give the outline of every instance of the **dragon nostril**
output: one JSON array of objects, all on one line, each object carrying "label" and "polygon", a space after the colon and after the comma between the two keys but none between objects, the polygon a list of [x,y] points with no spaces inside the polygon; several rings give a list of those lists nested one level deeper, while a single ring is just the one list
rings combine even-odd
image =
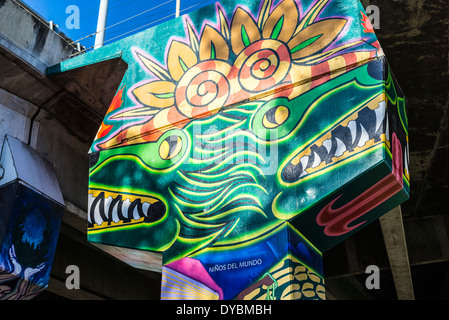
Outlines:
[{"label": "dragon nostril", "polygon": [[301,163],[295,165],[291,163],[288,163],[284,169],[281,174],[282,178],[285,182],[290,183],[297,181],[304,173],[303,167],[302,167]]},{"label": "dragon nostril", "polygon": [[96,152],[94,152],[90,154],[89,159],[89,168],[93,168],[97,163],[99,159],[100,155],[100,152],[98,151]]},{"label": "dragon nostril", "polygon": [[[379,80],[383,80],[384,78],[384,69],[381,67],[379,66],[384,62],[378,61],[380,60],[376,60],[371,63],[367,64],[367,71],[370,76],[374,79]],[[387,73],[388,75],[388,70]]]},{"label": "dragon nostril", "polygon": [[164,203],[160,201],[154,203],[148,208],[146,217],[144,221],[147,222],[155,222],[159,220],[164,216],[166,212],[166,208]]}]

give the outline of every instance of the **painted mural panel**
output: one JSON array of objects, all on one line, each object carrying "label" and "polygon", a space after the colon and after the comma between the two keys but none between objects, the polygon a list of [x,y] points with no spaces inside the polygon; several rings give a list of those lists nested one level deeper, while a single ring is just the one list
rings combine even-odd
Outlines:
[{"label": "painted mural panel", "polygon": [[64,206],[64,201],[52,165],[38,152],[21,141],[9,135],[5,135],[0,155],[0,300],[24,300],[31,299],[46,289],[49,281],[52,264],[55,253]]},{"label": "painted mural panel", "polygon": [[27,300],[33,298],[47,288],[57,243],[63,210],[61,206],[45,197],[40,193],[19,182],[13,182],[0,188],[0,205],[2,220],[2,231],[0,235],[0,300]]},{"label": "painted mural panel", "polygon": [[373,31],[358,1],[326,0],[243,1],[219,2],[69,62],[69,66],[101,60],[119,51],[129,67],[92,145],[89,184],[88,240],[94,242],[161,252],[164,259],[162,298],[169,299],[323,299],[324,295],[321,253],[330,248],[408,198],[409,188],[407,122],[403,95],[393,76]]}]

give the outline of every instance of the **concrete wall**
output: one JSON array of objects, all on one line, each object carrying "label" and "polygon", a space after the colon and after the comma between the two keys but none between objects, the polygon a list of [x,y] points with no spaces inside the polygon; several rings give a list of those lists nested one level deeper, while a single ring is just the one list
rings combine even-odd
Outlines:
[{"label": "concrete wall", "polygon": [[88,184],[88,166],[89,162],[88,157],[88,150],[89,146],[81,142],[70,133],[59,121],[52,117],[49,113],[42,109],[35,120],[31,142],[31,146],[43,154],[54,166],[61,190],[66,200],[67,200],[83,210],[87,210],[87,193],[85,192]]},{"label": "concrete wall", "polygon": [[0,44],[10,49],[16,54],[26,61],[31,62],[39,70],[45,72],[46,66],[50,66],[60,62],[62,58],[66,58],[75,52],[74,45],[70,45],[70,40],[63,35],[59,35],[48,27],[48,23],[39,17],[36,13],[32,12],[26,6],[10,0],[0,0]]},{"label": "concrete wall", "polygon": [[83,210],[87,210],[87,194],[86,190],[88,181],[88,153],[89,146],[81,142],[71,135],[69,131],[55,119],[44,110],[18,97],[0,89],[0,145],[3,145],[3,141],[6,134],[13,136],[28,144],[44,155],[46,159],[52,163],[55,169],[62,193],[67,200]]},{"label": "concrete wall", "polygon": [[[5,135],[9,134],[29,144],[44,155],[54,165],[64,198],[81,209],[86,210],[87,202],[87,195],[85,191],[87,187],[88,158],[87,153],[89,145],[79,141],[70,131],[70,130],[47,112],[38,103],[36,99],[25,99],[29,96],[34,97],[39,93],[23,92],[27,89],[20,86],[19,80],[16,86],[14,78],[9,78],[7,90],[0,89],[0,143]],[[37,76],[44,78],[47,67],[54,65],[70,57],[75,52],[74,47],[68,44],[72,41],[49,28],[49,24],[25,5],[11,0],[0,0],[0,48],[7,52],[4,56],[18,66],[24,64],[23,71],[28,67],[37,71]],[[36,79],[36,74],[30,75],[24,72],[25,76]],[[14,93],[14,87],[18,90],[21,97]]]},{"label": "concrete wall", "polygon": [[28,142],[28,138],[31,120],[32,115],[39,109],[32,104],[16,96],[11,94],[0,88],[0,145],[3,145],[3,140],[6,133],[17,138],[25,142]]}]

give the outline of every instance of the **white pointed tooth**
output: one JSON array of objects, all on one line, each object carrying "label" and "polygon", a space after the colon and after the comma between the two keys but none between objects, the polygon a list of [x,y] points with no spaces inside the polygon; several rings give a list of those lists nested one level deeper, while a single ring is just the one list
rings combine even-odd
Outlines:
[{"label": "white pointed tooth", "polygon": [[314,161],[311,167],[314,168],[318,166],[321,162],[321,159],[318,154],[314,151],[313,153],[314,157]]},{"label": "white pointed tooth", "polygon": [[346,150],[346,147],[344,143],[339,138],[335,138],[335,139],[337,143],[337,148],[334,156],[337,157],[341,156]]},{"label": "white pointed tooth", "polygon": [[406,149],[407,161],[408,159],[407,164],[410,160],[409,152],[410,154],[409,150],[410,148],[408,142],[406,145]]},{"label": "white pointed tooth", "polygon": [[101,225],[103,223],[103,219],[101,217],[100,213],[100,209],[101,201],[98,201],[95,206],[94,209],[94,223],[98,224],[96,225]]},{"label": "white pointed tooth", "polygon": [[385,117],[386,109],[386,101],[382,101],[379,103],[379,107],[374,110],[375,111],[376,119],[376,128],[375,132],[377,132],[379,129]]},{"label": "white pointed tooth", "polygon": [[331,139],[328,139],[324,141],[323,144],[323,145],[326,149],[329,154],[330,152],[332,147],[332,143]]},{"label": "white pointed tooth", "polygon": [[390,140],[389,137],[389,121],[387,116],[386,118],[386,127],[385,132],[386,140],[390,141],[388,140]]},{"label": "white pointed tooth", "polygon": [[132,202],[128,199],[126,199],[126,200],[122,202],[122,208],[121,206],[122,212],[122,214],[124,218],[132,218],[128,215],[129,213],[129,207],[131,203]]},{"label": "white pointed tooth", "polygon": [[95,199],[95,197],[91,194],[89,194],[88,197],[88,205],[90,208],[92,204]]},{"label": "white pointed tooth", "polygon": [[148,214],[147,214],[149,207],[150,209],[151,204],[146,202],[145,201],[142,205],[142,210],[145,216],[148,217]]},{"label": "white pointed tooth", "polygon": [[[91,210],[92,205],[94,200],[95,200],[95,197],[91,194],[89,194],[88,197],[88,212],[92,211]],[[87,215],[88,219],[88,222],[91,223],[92,223],[91,219],[91,215],[89,214]]]},{"label": "white pointed tooth", "polygon": [[302,164],[302,169],[305,170],[308,162],[308,156],[303,156],[300,160],[301,166]]},{"label": "white pointed tooth", "polygon": [[104,210],[105,214],[109,219],[109,208],[112,201],[113,200],[111,196],[110,196],[104,200]]},{"label": "white pointed tooth", "polygon": [[116,202],[114,205],[113,210],[112,208],[111,218],[113,222],[118,223],[120,220],[118,216],[118,208],[119,202]]},{"label": "white pointed tooth", "polygon": [[133,213],[132,219],[137,220],[141,219],[140,218],[140,216],[138,210],[138,206],[140,205],[136,205],[134,208],[133,212],[132,215]]},{"label": "white pointed tooth", "polygon": [[352,144],[354,144],[356,136],[357,128],[357,123],[353,120],[352,120],[348,122],[347,128],[349,128],[351,132]]},{"label": "white pointed tooth", "polygon": [[360,147],[364,146],[367,141],[369,140],[369,136],[366,130],[363,126],[364,125],[360,125],[361,131],[361,135],[358,144],[359,148]]},{"label": "white pointed tooth", "polygon": [[407,143],[405,150],[405,157],[404,161],[405,169],[407,170],[407,174],[411,175],[410,174],[409,167],[409,146]]}]

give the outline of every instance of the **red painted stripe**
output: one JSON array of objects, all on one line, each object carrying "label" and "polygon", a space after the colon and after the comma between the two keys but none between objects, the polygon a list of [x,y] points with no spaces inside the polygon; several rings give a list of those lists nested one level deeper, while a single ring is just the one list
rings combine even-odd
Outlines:
[{"label": "red painted stripe", "polygon": [[353,65],[357,63],[357,55],[354,53],[348,53],[341,56],[344,58],[347,68],[352,65]]},{"label": "red painted stripe", "polygon": [[312,79],[314,79],[311,84],[311,89],[316,87],[330,80],[330,67],[327,61],[326,61],[316,65],[312,66],[311,69],[311,73]]}]

